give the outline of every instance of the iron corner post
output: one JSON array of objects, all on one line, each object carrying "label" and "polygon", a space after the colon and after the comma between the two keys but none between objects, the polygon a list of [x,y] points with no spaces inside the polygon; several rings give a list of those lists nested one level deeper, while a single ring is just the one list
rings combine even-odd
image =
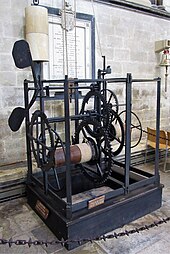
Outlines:
[{"label": "iron corner post", "polygon": [[131,144],[131,97],[132,81],[132,77],[131,73],[127,73],[126,86],[126,112],[125,129],[125,193],[128,193],[129,189],[129,178],[130,162]]},{"label": "iron corner post", "polygon": [[155,173],[156,181],[158,182],[160,181],[159,170],[159,141],[160,125],[160,103],[161,87],[161,80],[159,77],[157,80],[157,97],[156,114],[156,142],[155,159]]}]

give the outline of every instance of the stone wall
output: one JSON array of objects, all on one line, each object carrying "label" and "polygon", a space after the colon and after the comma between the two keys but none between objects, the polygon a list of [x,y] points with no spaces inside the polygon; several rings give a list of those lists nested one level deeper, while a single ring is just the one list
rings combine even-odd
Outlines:
[{"label": "stone wall", "polygon": [[[126,77],[127,73],[131,72],[134,78],[152,78],[160,76],[162,78],[161,109],[161,128],[170,129],[169,117],[170,113],[170,86],[168,77],[168,91],[165,95],[164,88],[164,69],[159,67],[160,55],[155,55],[154,48],[155,41],[165,39],[170,39],[170,21],[166,19],[128,10],[122,8],[99,3],[95,1],[93,5],[90,0],[79,0],[76,7],[77,11],[88,14],[95,15],[96,25],[96,69],[102,68],[102,55],[106,55],[107,65],[111,65],[112,71],[112,77]],[[19,70],[15,66],[11,54],[12,48],[15,41],[24,38],[24,10],[26,6],[30,5],[31,0],[1,0],[0,3],[0,120],[0,126],[1,130],[0,135],[0,165],[3,165],[25,160],[26,156],[24,128],[24,123],[18,132],[12,133],[8,126],[8,118],[13,108],[20,106],[24,106],[23,93],[23,82],[26,78],[31,79],[30,69]],[[154,84],[148,82],[140,84],[138,83],[133,85],[133,103],[132,108],[138,115],[141,120],[144,129],[148,126],[154,127],[155,123],[155,108],[156,90]],[[109,85],[117,95],[120,103],[124,103],[124,98],[125,90],[123,84],[117,85]],[[54,2],[56,7],[61,8],[61,1],[48,0],[40,0],[40,4],[47,4],[52,7]],[[68,1],[73,4],[74,1]]]},{"label": "stone wall", "polygon": [[11,163],[18,161],[25,160],[25,144],[24,127],[22,127],[20,131],[15,133],[12,133],[8,126],[8,118],[10,114],[14,107],[19,106],[23,106],[23,83],[24,79],[30,77],[30,70],[25,70],[23,71],[16,68],[13,61],[11,52],[14,42],[19,39],[24,38],[24,9],[28,2],[27,0],[8,0],[10,1],[1,0],[0,3],[0,120],[0,161],[0,165]]}]

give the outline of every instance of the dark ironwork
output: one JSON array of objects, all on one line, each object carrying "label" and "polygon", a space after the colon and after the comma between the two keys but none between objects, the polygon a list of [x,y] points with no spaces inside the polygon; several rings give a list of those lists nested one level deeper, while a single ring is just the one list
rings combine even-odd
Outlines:
[{"label": "dark ironwork", "polygon": [[[74,241],[77,230],[81,239],[94,238],[95,234],[102,235],[122,225],[122,217],[123,219],[123,224],[129,222],[155,210],[161,206],[162,194],[162,185],[160,184],[159,175],[157,171],[153,174],[146,173],[131,166],[130,156],[131,152],[131,88],[133,82],[144,82],[144,80],[133,80],[131,74],[127,74],[126,78],[110,78],[105,79],[105,74],[110,72],[110,67],[106,68],[104,58],[103,70],[98,71],[98,79],[68,79],[67,75],[64,80],[41,80],[41,68],[32,69],[35,73],[33,82],[28,80],[24,81],[25,108],[26,132],[28,168],[27,195],[28,203],[37,213],[61,241],[63,237],[65,246],[69,249],[75,248],[78,243]],[[111,82],[113,87],[115,83],[124,83],[126,90],[126,124],[125,147],[125,164],[115,161],[115,156],[114,152],[118,154],[122,149],[124,142],[124,127],[120,117],[115,110],[111,100],[107,98],[107,87]],[[90,142],[92,155],[84,162],[75,164],[71,160],[71,146]],[[64,117],[60,116],[48,117],[48,111],[46,107],[46,102],[51,100],[58,101],[57,93],[62,94],[64,101]],[[73,195],[79,195],[83,192],[91,192],[94,188],[97,192],[100,188],[104,188],[97,195],[91,194],[91,196],[77,202],[73,200]],[[56,166],[55,161],[54,154],[57,148],[62,148],[65,163],[61,166]],[[31,117],[30,104],[33,99],[29,101],[30,94],[33,90],[37,106],[36,110]],[[160,93],[160,78],[148,80],[146,81],[156,83],[158,88],[157,92]],[[79,108],[81,93],[83,89],[87,89],[87,93],[83,99],[82,106]],[[56,125],[60,123],[63,124],[64,132],[64,138],[61,138],[60,131]],[[120,146],[117,151],[112,150],[111,142],[117,141]],[[39,172],[33,172],[33,159],[34,157],[40,170]],[[115,124],[117,121],[121,130],[120,139],[118,138]],[[70,100],[74,108],[73,115],[70,115]],[[160,118],[159,110],[157,110],[157,125],[159,124]],[[113,225],[110,224],[109,218],[113,220]],[[71,136],[71,125],[74,130]],[[160,95],[156,98],[160,101]],[[32,62],[30,66],[34,66]]]},{"label": "dark ironwork", "polygon": [[[132,111],[131,112],[131,132],[134,129],[138,129],[139,131],[138,137],[136,142],[131,145],[131,148],[133,148],[137,146],[140,142],[142,138],[142,125],[140,120],[138,116]],[[119,118],[120,116],[124,124],[125,128],[125,133],[126,131],[126,119],[124,122],[122,118],[123,118],[123,115],[125,115],[124,118],[125,120],[126,116],[126,110],[124,110],[120,113],[119,114]],[[133,118],[135,119],[137,123],[133,123]]]},{"label": "dark ironwork", "polygon": [[[95,157],[92,161],[85,163],[81,164],[81,167],[84,173],[88,178],[96,183],[104,183],[108,178],[112,171],[112,159],[111,146],[107,132],[102,128],[101,127],[100,122],[99,122],[92,118],[93,119],[88,119],[81,122],[77,128],[76,130],[75,137],[75,143],[79,143],[80,142],[80,138],[81,136],[83,140],[83,143],[85,139],[90,142],[91,142],[94,148],[95,152],[94,151]],[[88,127],[91,126],[91,128]]]},{"label": "dark ironwork", "polygon": [[39,5],[39,0],[33,0],[33,4],[35,5]]}]

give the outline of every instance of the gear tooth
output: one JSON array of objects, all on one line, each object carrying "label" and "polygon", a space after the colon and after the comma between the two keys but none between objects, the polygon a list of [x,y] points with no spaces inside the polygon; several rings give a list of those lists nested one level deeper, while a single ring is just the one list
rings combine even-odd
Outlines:
[{"label": "gear tooth", "polygon": [[103,181],[104,184],[108,179],[112,172],[112,148],[110,143],[110,139],[108,134],[108,130],[106,130],[106,137],[108,141],[109,152],[110,162],[110,168],[108,172],[107,171],[107,176],[106,177]]}]

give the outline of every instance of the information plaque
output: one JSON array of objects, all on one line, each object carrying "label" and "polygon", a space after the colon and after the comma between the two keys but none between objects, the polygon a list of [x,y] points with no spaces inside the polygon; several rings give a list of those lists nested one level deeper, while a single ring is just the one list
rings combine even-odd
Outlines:
[{"label": "information plaque", "polygon": [[80,18],[76,18],[75,25],[74,29],[66,32],[62,27],[61,20],[61,15],[51,15],[49,12],[49,62],[43,63],[43,79],[63,79],[66,74],[70,78],[75,78],[84,79],[93,78],[94,66],[94,39],[92,40],[92,23],[90,19]]}]

